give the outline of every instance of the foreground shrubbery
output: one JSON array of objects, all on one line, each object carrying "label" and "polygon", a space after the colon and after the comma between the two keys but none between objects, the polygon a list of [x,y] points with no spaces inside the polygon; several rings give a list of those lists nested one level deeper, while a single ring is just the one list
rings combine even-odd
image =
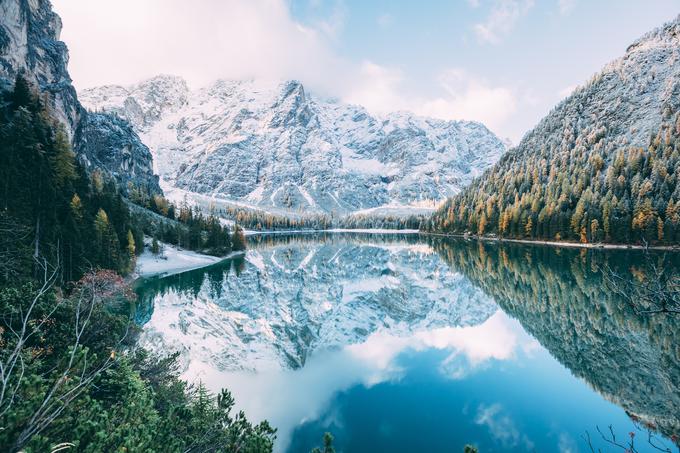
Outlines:
[{"label": "foreground shrubbery", "polygon": [[87,274],[65,295],[52,287],[52,273],[41,283],[28,282],[18,287],[5,287],[0,292],[0,344],[1,381],[0,386],[0,444],[9,451],[49,451],[59,445],[86,452],[117,451],[222,451],[263,452],[272,450],[275,430],[266,423],[252,425],[242,413],[234,413],[234,400],[227,390],[212,396],[203,386],[192,386],[178,378],[177,355],[161,358],[152,356],[147,351],[132,348],[134,333],[129,322],[133,307],[132,293],[115,273],[108,271]]}]

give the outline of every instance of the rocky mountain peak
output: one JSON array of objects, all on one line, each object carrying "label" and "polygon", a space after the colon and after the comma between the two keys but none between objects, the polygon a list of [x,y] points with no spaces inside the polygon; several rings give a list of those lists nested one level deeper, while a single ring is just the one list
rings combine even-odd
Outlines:
[{"label": "rocky mountain peak", "polygon": [[309,92],[300,81],[219,80],[207,87],[189,91],[184,102],[175,102],[171,109],[165,108],[162,100],[168,98],[166,85],[155,83],[153,79],[128,87],[100,87],[79,93],[85,105],[94,110],[112,111],[129,120],[153,152],[157,170],[167,185],[191,193],[219,198],[225,201],[281,213],[318,212],[344,213],[387,206],[431,205],[456,192],[498,159],[505,150],[504,144],[484,126],[476,122],[448,121],[418,117],[406,111],[381,117],[373,116],[363,107],[320,98]]}]

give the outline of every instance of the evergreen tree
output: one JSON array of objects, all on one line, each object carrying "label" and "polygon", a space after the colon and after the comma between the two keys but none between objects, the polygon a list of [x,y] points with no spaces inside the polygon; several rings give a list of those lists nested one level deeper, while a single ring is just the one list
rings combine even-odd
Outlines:
[{"label": "evergreen tree", "polygon": [[116,234],[109,221],[108,215],[101,207],[98,211],[94,221],[97,239],[98,263],[101,267],[111,269],[118,269],[120,265],[119,246],[119,242]]},{"label": "evergreen tree", "polygon": [[133,234],[131,230],[128,230],[127,239],[127,250],[129,263],[128,266],[131,271],[134,267],[136,260],[136,250],[135,239]]},{"label": "evergreen tree", "polygon": [[234,225],[232,237],[232,249],[235,251],[242,251],[246,249],[246,242],[245,235],[242,228],[238,225]]},{"label": "evergreen tree", "polygon": [[151,250],[152,254],[157,255],[160,253],[160,246],[158,241],[156,237],[153,237],[152,241]]}]

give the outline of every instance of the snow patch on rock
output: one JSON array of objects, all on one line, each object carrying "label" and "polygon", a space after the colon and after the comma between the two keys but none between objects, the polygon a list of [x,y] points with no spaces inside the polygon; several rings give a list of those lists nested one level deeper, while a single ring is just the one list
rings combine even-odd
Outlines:
[{"label": "snow patch on rock", "polygon": [[80,100],[91,109],[114,112],[130,121],[154,155],[154,167],[165,185],[191,193],[293,214],[332,212],[340,214],[395,205],[407,207],[425,203],[434,204],[457,192],[499,159],[506,149],[505,144],[480,123],[418,117],[406,112],[398,112],[381,117],[372,116],[364,107],[323,99],[307,92],[300,82],[229,81],[220,80],[205,88],[192,91],[180,77],[159,76],[132,86],[107,86],[81,91]]},{"label": "snow patch on rock", "polygon": [[159,242],[161,249],[161,253],[155,256],[148,248],[137,258],[135,274],[141,277],[146,277],[164,275],[170,275],[210,265],[218,262],[226,258],[206,255],[177,247],[172,245]]}]

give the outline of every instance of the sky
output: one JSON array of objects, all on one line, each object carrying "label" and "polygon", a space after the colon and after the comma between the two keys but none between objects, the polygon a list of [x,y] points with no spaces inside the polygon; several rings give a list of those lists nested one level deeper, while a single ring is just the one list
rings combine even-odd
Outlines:
[{"label": "sky", "polygon": [[64,21],[61,37],[70,49],[69,70],[77,90],[105,84],[132,84],[161,73],[183,76],[194,89],[218,79],[298,79],[315,95],[363,105],[374,115],[402,109],[437,118],[481,121],[495,133],[515,143],[563,98],[611,61],[623,55],[628,45],[647,32],[680,15],[680,0],[257,0],[53,0],[54,9]]}]

